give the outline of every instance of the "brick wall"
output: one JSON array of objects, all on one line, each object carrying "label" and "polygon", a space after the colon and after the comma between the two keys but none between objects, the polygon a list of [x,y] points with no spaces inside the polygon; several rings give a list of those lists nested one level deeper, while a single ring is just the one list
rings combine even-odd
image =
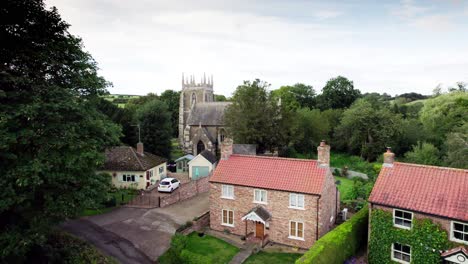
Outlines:
[{"label": "brick wall", "polygon": [[339,192],[336,187],[334,178],[330,170],[329,170],[326,176],[325,185],[320,199],[319,210],[319,238],[327,233],[333,226],[336,220],[337,212],[339,209]]},{"label": "brick wall", "polygon": [[182,183],[181,186],[170,195],[166,196],[160,198],[160,207],[165,207],[174,203],[188,199],[189,199],[200,193],[209,191],[209,177],[204,177],[199,179],[185,183]]},{"label": "brick wall", "polygon": [[[265,230],[265,235],[269,235],[270,241],[302,248],[308,248],[314,244],[316,236],[317,202],[318,196],[310,195],[305,195],[305,210],[302,210],[289,208],[289,192],[271,190],[267,190],[267,204],[263,206],[273,215],[269,223],[269,229]],[[239,235],[245,235],[246,224],[247,222],[247,233],[253,232],[255,223],[251,221],[242,222],[241,218],[259,204],[254,203],[254,188],[238,186],[234,186],[234,200],[221,198],[221,194],[222,184],[214,183],[210,183],[210,228],[214,230],[221,231],[228,230],[232,233]],[[304,223],[304,241],[288,238],[289,234],[289,221],[299,221]],[[234,227],[222,225],[222,209],[234,210]],[[333,206],[329,206],[333,208],[335,204],[333,199]]]}]

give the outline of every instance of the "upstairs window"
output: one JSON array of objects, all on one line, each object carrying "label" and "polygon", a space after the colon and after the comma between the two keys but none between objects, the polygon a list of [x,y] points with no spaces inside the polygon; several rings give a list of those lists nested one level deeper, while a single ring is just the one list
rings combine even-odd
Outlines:
[{"label": "upstairs window", "polygon": [[267,191],[265,190],[255,189],[254,192],[254,202],[257,203],[261,203],[266,204],[267,202]]},{"label": "upstairs window", "polygon": [[304,195],[302,194],[297,194],[291,193],[289,197],[289,207],[291,208],[300,209],[304,209]]},{"label": "upstairs window", "polygon": [[456,242],[461,243],[468,244],[468,223],[464,223],[452,221],[451,226],[451,240]]},{"label": "upstairs window", "polygon": [[394,226],[405,229],[411,229],[412,225],[412,220],[413,214],[410,212],[405,211],[396,209],[394,209],[393,214],[393,218]]},{"label": "upstairs window", "polygon": [[407,245],[403,245],[398,243],[393,243],[392,246],[392,260],[401,263],[410,263],[411,261],[411,247]]},{"label": "upstairs window", "polygon": [[233,188],[235,188],[231,185],[222,185],[222,193],[221,197],[224,198],[230,199],[234,199],[234,192]]}]

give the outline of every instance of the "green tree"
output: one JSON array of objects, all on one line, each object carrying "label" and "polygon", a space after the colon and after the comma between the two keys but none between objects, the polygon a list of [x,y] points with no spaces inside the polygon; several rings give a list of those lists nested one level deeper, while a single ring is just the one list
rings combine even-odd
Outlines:
[{"label": "green tree", "polygon": [[74,217],[86,207],[95,205],[105,198],[111,179],[96,176],[95,172],[104,159],[103,151],[105,147],[118,142],[119,129],[97,110],[95,104],[98,95],[102,94],[108,84],[103,78],[98,76],[96,63],[89,54],[83,51],[81,40],[68,32],[69,25],[62,20],[55,8],[46,11],[45,4],[40,0],[5,0],[0,5],[0,112],[0,170],[2,174],[0,181],[0,253],[0,262],[11,263],[26,261],[25,256],[33,246],[40,247],[46,240],[51,228],[64,219]]},{"label": "green tree", "polygon": [[448,134],[444,146],[446,150],[446,155],[444,159],[444,162],[446,166],[459,168],[468,169],[468,123],[466,123],[460,128],[453,132]]},{"label": "green tree", "polygon": [[276,90],[272,91],[272,95],[277,98],[281,98],[281,103],[289,108],[294,110],[298,108],[302,108],[307,107],[311,109],[314,108],[316,103],[315,100],[316,93],[312,86],[303,84],[302,83],[298,83],[292,86],[283,86]]},{"label": "green tree", "polygon": [[295,118],[295,122],[292,130],[294,135],[293,142],[295,150],[305,154],[314,152],[314,148],[319,145],[320,141],[328,138],[328,133],[330,129],[328,121],[321,113],[318,109],[311,110],[307,108],[302,108],[297,111]]},{"label": "green tree", "polygon": [[338,77],[330,79],[322,90],[322,94],[317,98],[319,107],[323,110],[332,108],[333,109],[337,109],[346,108],[350,106],[355,100],[362,96],[358,89],[354,89],[354,85],[353,82],[342,76],[338,76]]},{"label": "green tree", "polygon": [[269,84],[258,79],[251,81],[244,81],[244,83],[236,88],[232,98],[232,103],[227,109],[225,115],[225,122],[236,143],[257,144],[259,151],[263,151],[271,146],[271,134],[273,130],[273,120],[276,110],[273,108],[267,88]]},{"label": "green tree", "polygon": [[165,102],[168,107],[168,109],[171,113],[172,135],[175,138],[179,137],[178,136],[179,108],[180,92],[177,92],[173,90],[166,90],[158,97],[161,101]]},{"label": "green tree", "polygon": [[229,101],[227,97],[226,99],[226,96],[222,95],[219,95],[215,94],[214,97],[215,95],[215,99],[213,99],[217,102],[222,102]]},{"label": "green tree", "polygon": [[373,161],[381,154],[383,149],[387,146],[394,146],[401,132],[401,116],[393,113],[386,107],[379,108],[373,105],[364,99],[359,99],[347,110],[343,114],[340,125],[337,128],[335,138],[338,144],[347,147],[349,152],[358,154],[369,161]]},{"label": "green tree", "polygon": [[133,119],[135,113],[131,109],[118,107],[117,105],[107,100],[100,98],[97,102],[97,106],[98,110],[104,114],[112,121],[120,126],[122,130],[122,135],[120,139],[122,143],[127,144],[125,145],[135,146],[138,141],[138,132],[135,125],[137,123]]},{"label": "green tree", "polygon": [[436,147],[440,147],[444,141],[447,134],[461,127],[468,122],[468,93],[464,92],[451,92],[453,93],[444,94],[434,98],[426,100],[424,106],[421,110],[420,117],[422,124],[430,136],[430,140]]},{"label": "green tree", "polygon": [[418,142],[418,144],[417,145],[413,145],[412,150],[406,153],[405,154],[405,161],[412,163],[422,164],[429,165],[440,165],[440,154],[438,149],[433,145],[429,143],[423,142]]},{"label": "green tree", "polygon": [[157,100],[148,101],[136,111],[136,121],[140,124],[141,134],[141,139],[144,144],[145,151],[170,159],[172,131],[171,113],[165,103],[156,99]]}]

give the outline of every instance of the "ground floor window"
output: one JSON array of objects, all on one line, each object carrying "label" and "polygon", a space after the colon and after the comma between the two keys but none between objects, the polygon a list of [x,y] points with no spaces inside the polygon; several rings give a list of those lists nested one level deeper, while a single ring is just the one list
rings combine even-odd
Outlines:
[{"label": "ground floor window", "polygon": [[402,263],[410,263],[411,261],[411,247],[407,245],[403,245],[398,243],[393,243],[392,246],[392,260]]},{"label": "ground floor window", "polygon": [[295,239],[304,239],[304,224],[301,222],[294,221],[290,221],[290,228],[289,237]]},{"label": "ground floor window", "polygon": [[223,225],[234,226],[233,215],[233,211],[231,210],[224,210],[223,208],[222,213],[222,223]]},{"label": "ground floor window", "polygon": [[135,175],[128,175],[124,174],[122,180],[125,182],[135,182]]}]

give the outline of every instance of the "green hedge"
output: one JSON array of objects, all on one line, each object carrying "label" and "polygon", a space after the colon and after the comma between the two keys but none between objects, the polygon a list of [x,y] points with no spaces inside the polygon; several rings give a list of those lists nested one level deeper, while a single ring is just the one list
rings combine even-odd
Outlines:
[{"label": "green hedge", "polygon": [[394,263],[391,259],[391,245],[396,242],[401,244],[405,244],[411,246],[411,263],[441,263],[440,251],[456,246],[447,240],[448,234],[438,224],[434,224],[431,220],[427,219],[420,220],[414,218],[411,230],[402,229],[393,226],[393,217],[391,212],[387,212],[379,209],[373,209],[371,216],[371,231],[369,243],[369,263],[377,263],[379,264]]},{"label": "green hedge", "polygon": [[366,206],[357,213],[350,219],[337,227],[318,240],[309,250],[305,255],[296,261],[296,264],[308,263],[319,264],[341,264],[348,259],[357,253],[361,246],[365,244],[367,240],[368,220],[368,207]]}]

